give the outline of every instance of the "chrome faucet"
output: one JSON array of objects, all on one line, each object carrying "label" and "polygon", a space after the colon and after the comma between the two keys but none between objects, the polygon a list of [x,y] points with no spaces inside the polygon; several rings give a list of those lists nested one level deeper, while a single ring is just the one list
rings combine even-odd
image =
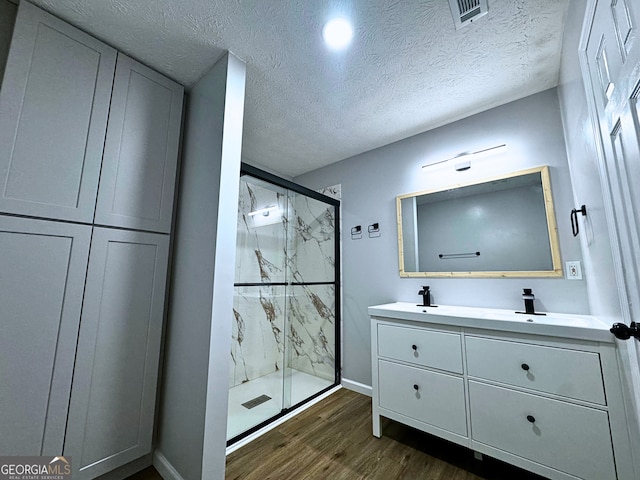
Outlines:
[{"label": "chrome faucet", "polygon": [[430,291],[430,287],[428,286],[423,286],[423,289],[418,292],[419,295],[422,295],[423,299],[423,301],[422,305],[417,305],[419,306],[423,306],[427,307],[431,306]]}]

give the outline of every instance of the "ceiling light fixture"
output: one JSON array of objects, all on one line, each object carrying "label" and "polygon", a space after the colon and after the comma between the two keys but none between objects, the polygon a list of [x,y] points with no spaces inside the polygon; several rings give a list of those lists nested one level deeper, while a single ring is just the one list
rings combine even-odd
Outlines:
[{"label": "ceiling light fixture", "polygon": [[468,152],[462,153],[454,157],[421,166],[423,169],[429,167],[454,160],[457,161],[455,167],[457,171],[463,171],[471,168],[471,162],[472,158],[484,157],[484,156],[497,154],[506,150],[507,146],[506,144],[503,144],[473,152]]},{"label": "ceiling light fixture", "polygon": [[338,50],[345,48],[351,42],[353,35],[353,30],[349,21],[343,18],[335,18],[326,23],[322,31],[322,35],[325,42],[331,49]]}]

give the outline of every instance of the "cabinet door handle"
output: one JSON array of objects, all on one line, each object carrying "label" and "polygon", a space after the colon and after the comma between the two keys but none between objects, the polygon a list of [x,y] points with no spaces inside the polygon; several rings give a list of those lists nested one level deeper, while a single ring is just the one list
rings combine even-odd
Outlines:
[{"label": "cabinet door handle", "polygon": [[417,351],[417,345],[414,344],[410,347],[415,351]]},{"label": "cabinet door handle", "polygon": [[531,415],[527,415],[527,420],[531,423],[535,423],[535,417]]},{"label": "cabinet door handle", "polygon": [[526,371],[528,371],[530,368],[528,364],[524,363],[522,365],[521,363],[521,368]]},{"label": "cabinet door handle", "polygon": [[419,386],[416,384],[413,385],[414,390],[418,391],[419,390]]}]

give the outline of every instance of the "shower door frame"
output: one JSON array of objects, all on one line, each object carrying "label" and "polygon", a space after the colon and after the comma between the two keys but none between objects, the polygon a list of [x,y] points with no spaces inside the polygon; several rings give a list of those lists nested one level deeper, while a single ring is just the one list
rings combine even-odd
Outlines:
[{"label": "shower door frame", "polygon": [[[333,284],[335,291],[335,324],[334,383],[301,401],[289,407],[285,407],[277,414],[226,441],[227,447],[252,434],[334,388],[341,384],[341,297],[340,280],[341,276],[340,263],[340,200],[328,196],[287,180],[248,164],[241,162],[240,178],[247,175],[298,194],[304,195],[334,207],[335,217],[335,234],[334,249],[335,265],[333,282],[313,282],[303,283],[303,285],[312,284]],[[286,287],[300,285],[296,282],[287,281],[282,284]],[[284,375],[287,367],[282,370]]]}]

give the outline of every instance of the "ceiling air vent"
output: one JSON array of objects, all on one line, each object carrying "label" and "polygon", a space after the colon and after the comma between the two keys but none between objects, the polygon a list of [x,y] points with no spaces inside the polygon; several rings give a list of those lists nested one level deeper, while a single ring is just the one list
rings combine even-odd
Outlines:
[{"label": "ceiling air vent", "polygon": [[456,28],[457,30],[471,23],[475,20],[487,14],[488,10],[487,0],[449,0],[450,6]]}]

